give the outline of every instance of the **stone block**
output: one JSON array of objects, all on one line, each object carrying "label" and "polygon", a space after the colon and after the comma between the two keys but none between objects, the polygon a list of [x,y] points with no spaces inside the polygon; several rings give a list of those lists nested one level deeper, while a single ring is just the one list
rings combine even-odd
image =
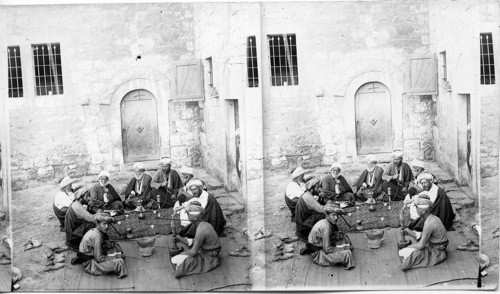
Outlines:
[{"label": "stone block", "polygon": [[276,158],[272,158],[270,164],[271,167],[274,168],[279,169],[283,169],[287,168],[288,164],[288,162],[287,158],[283,156],[283,157]]},{"label": "stone block", "polygon": [[13,182],[16,181],[25,181],[29,179],[30,179],[30,177],[28,171],[24,170],[13,171],[12,169],[11,174],[11,178]]},{"label": "stone block", "polygon": [[240,204],[234,204],[236,205],[232,205],[227,208],[227,210],[228,210],[234,213],[240,213],[244,212],[246,208],[244,208],[246,207]]},{"label": "stone block", "polygon": [[51,167],[43,168],[39,168],[37,171],[37,178],[40,179],[49,179],[54,178],[54,169],[50,166]]}]

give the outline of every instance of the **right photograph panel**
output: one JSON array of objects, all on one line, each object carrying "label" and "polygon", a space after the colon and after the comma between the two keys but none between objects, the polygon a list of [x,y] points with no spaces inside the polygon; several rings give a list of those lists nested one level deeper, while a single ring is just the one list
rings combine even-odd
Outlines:
[{"label": "right photograph panel", "polygon": [[498,286],[498,185],[499,89],[495,79],[495,62],[498,58],[498,26],[499,4],[492,1],[470,3],[450,1],[390,2],[371,2],[285,3],[262,3],[259,58],[262,86],[266,233],[269,237],[265,238],[266,288],[275,290],[400,289],[493,289]]}]

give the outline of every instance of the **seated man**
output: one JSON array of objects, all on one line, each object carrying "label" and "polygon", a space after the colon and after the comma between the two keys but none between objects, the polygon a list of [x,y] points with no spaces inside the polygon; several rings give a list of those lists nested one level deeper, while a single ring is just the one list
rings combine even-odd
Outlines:
[{"label": "seated man", "polygon": [[[409,183],[414,179],[411,169],[407,163],[403,162],[403,151],[396,150],[393,154],[393,162],[389,163],[384,172],[383,176],[383,180],[382,189],[387,195],[392,194],[391,200],[396,201],[404,200],[406,193],[407,195]],[[391,193],[387,190],[391,187]],[[385,200],[390,200],[388,199],[382,199]]]},{"label": "seated man", "polygon": [[370,155],[366,157],[367,167],[361,174],[356,183],[357,191],[356,195],[356,199],[362,201],[366,201],[369,197],[370,192],[373,192],[373,197],[377,198],[381,194],[382,190],[382,178],[384,170],[381,167],[377,166],[378,161],[374,155]]},{"label": "seated man", "polygon": [[201,180],[195,177],[194,176],[194,172],[192,168],[186,166],[182,166],[180,170],[182,182],[183,187],[179,189],[178,194],[178,200],[176,203],[177,206],[177,202],[180,204],[192,198],[193,197],[191,191],[186,187],[188,187],[190,182],[196,180],[202,181],[203,185],[202,189],[206,191],[207,191],[207,187],[205,183]]},{"label": "seated man", "polygon": [[298,239],[304,242],[307,242],[307,239],[312,228],[319,220],[325,218],[324,211],[324,206],[319,203],[310,192],[305,192],[299,199],[296,206],[295,217],[296,215],[296,235]]},{"label": "seated man", "polygon": [[174,213],[179,213],[181,222],[182,228],[179,234],[184,237],[193,238],[195,234],[196,227],[189,222],[185,220],[188,219],[186,208],[188,206],[193,202],[199,202],[201,205],[204,211],[200,219],[212,225],[214,229],[219,236],[225,236],[224,229],[226,222],[221,208],[214,196],[206,191],[202,190],[203,184],[200,180],[195,180],[190,182],[188,188],[194,197],[180,205],[174,207]]},{"label": "seated man", "polygon": [[90,211],[94,213],[104,210],[123,210],[124,206],[122,201],[120,197],[114,188],[109,182],[110,178],[110,173],[106,171],[101,171],[98,176],[98,183],[95,183],[89,187],[91,197],[90,204],[89,202]]},{"label": "seated man", "polygon": [[315,224],[309,234],[307,248],[312,252],[313,262],[322,266],[334,266],[340,264],[344,266],[344,269],[349,269],[355,266],[350,248],[336,248],[334,241],[334,232],[338,231],[337,222],[337,215],[341,209],[332,205],[327,205],[325,208],[325,212],[326,218],[319,221]]},{"label": "seated man", "polygon": [[[89,274],[96,275],[104,275],[114,273],[118,278],[122,278],[126,276],[127,272],[124,261],[120,253],[117,252],[118,255],[112,256],[107,256],[107,250],[110,249],[110,243],[106,241],[108,238],[107,234],[108,226],[108,222],[113,220],[113,218],[109,216],[100,215],[96,217],[97,227],[92,229],[85,234],[79,246],[78,258],[82,259],[84,271]],[[73,260],[72,259],[72,264],[78,263]]]},{"label": "seated man", "polygon": [[172,160],[167,157],[163,157],[160,161],[161,168],[156,171],[152,178],[151,186],[154,199],[159,195],[161,200],[160,204],[162,208],[168,208],[173,207],[177,199],[178,192],[181,187],[182,189],[182,180],[179,175],[175,170],[171,169],[172,164]]},{"label": "seated man", "polygon": [[[429,199],[431,203],[431,207],[429,209],[429,213],[433,214],[439,218],[441,222],[447,230],[452,227],[455,216],[451,203],[448,197],[443,189],[439,187],[432,183],[433,179],[432,175],[428,173],[424,173],[419,175],[419,180],[424,190],[419,194],[415,196],[406,203],[411,202],[424,197]],[[420,217],[410,222],[409,228],[418,232],[421,232],[423,229],[425,219]]]},{"label": "seated man", "polygon": [[[422,219],[424,224],[422,234],[419,241],[403,249],[399,250],[399,256],[403,257],[403,261],[400,267],[403,270],[407,270],[413,268],[433,266],[447,259],[446,248],[448,244],[446,229],[439,218],[428,211],[432,204],[430,200],[421,198],[413,201],[418,214]],[[413,234],[410,230],[409,234],[413,236]]]},{"label": "seated man", "polygon": [[355,198],[352,189],[345,178],[341,175],[340,175],[342,167],[340,163],[333,163],[331,167],[331,173],[325,176],[322,180],[322,191],[319,195],[323,198],[334,201],[343,201],[354,202]]},{"label": "seated man", "polygon": [[152,177],[145,173],[145,167],[143,163],[134,163],[133,168],[135,175],[131,180],[126,188],[125,193],[126,200],[125,201],[125,205],[129,208],[134,209],[138,206],[141,199],[143,207],[148,209],[152,207],[153,201],[151,201],[151,185]]},{"label": "seated man", "polygon": [[62,179],[59,185],[60,190],[56,194],[54,198],[53,207],[54,212],[60,223],[60,231],[64,233],[64,221],[67,209],[71,204],[74,200],[74,196],[72,188],[72,184],[75,180],[68,176]]},{"label": "seated man", "polygon": [[[408,192],[409,194],[406,196],[405,201],[409,199],[413,196],[423,191],[423,189],[418,180],[418,176],[423,173],[430,173],[426,171],[424,165],[423,161],[416,159],[414,159],[410,164],[413,172],[414,180],[409,183]],[[433,184],[437,184],[437,179],[434,175],[430,174],[433,176]]]},{"label": "seated man", "polygon": [[291,221],[295,223],[295,210],[299,197],[304,193],[306,189],[304,179],[305,170],[301,166],[295,168],[292,174],[292,179],[286,188],[285,193],[285,202],[291,212]]},{"label": "seated man", "polygon": [[[216,268],[220,264],[219,253],[221,249],[221,244],[217,234],[212,225],[202,220],[202,216],[204,213],[204,209],[198,205],[191,204],[186,206],[187,214],[195,231],[192,247],[188,250],[175,256],[171,260],[172,264],[175,265],[174,276],[177,278],[188,275],[204,273]],[[189,246],[188,241],[182,237],[173,237],[178,239],[181,242]]]},{"label": "seated man", "polygon": [[99,214],[95,215],[88,212],[84,205],[88,205],[91,197],[88,187],[81,187],[76,193],[76,200],[69,206],[65,216],[66,245],[73,251],[78,252],[79,245],[81,240],[87,231],[95,227],[96,217]]}]

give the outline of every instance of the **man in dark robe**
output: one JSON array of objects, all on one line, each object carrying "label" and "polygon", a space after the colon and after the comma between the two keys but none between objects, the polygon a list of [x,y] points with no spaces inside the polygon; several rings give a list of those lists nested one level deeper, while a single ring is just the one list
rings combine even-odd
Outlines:
[{"label": "man in dark robe", "polygon": [[145,173],[145,168],[144,164],[140,163],[136,163],[133,167],[135,175],[131,180],[126,188],[125,193],[126,201],[125,199],[125,204],[128,208],[135,209],[141,203],[143,207],[148,209],[152,207],[153,201],[151,201],[151,185],[152,177]]},{"label": "man in dark robe", "polygon": [[160,206],[163,208],[169,208],[174,206],[177,199],[178,192],[181,187],[182,189],[182,180],[179,175],[175,170],[171,169],[172,162],[170,158],[165,157],[160,160],[161,168],[157,170],[155,174],[153,175],[151,184],[152,188],[152,195],[155,200],[159,194],[160,198]]},{"label": "man in dark robe", "polygon": [[410,163],[413,173],[414,179],[411,183],[410,181],[408,188],[408,192],[409,194],[405,200],[410,199],[411,197],[420,193],[424,190],[421,186],[418,177],[420,174],[427,173],[431,174],[433,177],[433,184],[438,184],[437,178],[425,169],[423,161],[416,159],[415,159]]},{"label": "man in dark robe", "polygon": [[89,188],[91,197],[89,204],[90,210],[93,213],[99,212],[103,210],[117,210],[121,211],[124,207],[122,200],[119,195],[111,184],[109,184],[110,174],[106,171],[102,171],[98,176],[98,183],[95,183]]},{"label": "man in dark robe", "polygon": [[[387,195],[391,194],[391,200],[395,201],[399,201],[403,200],[408,192],[408,187],[410,183],[414,179],[413,174],[410,167],[407,163],[403,162],[403,152],[398,150],[393,153],[393,162],[389,163],[384,172],[383,176],[383,180],[382,188],[383,192]],[[385,198],[380,200],[390,200],[386,197],[383,197],[384,195],[379,196],[379,198]],[[391,193],[389,193],[389,188],[391,189]]]},{"label": "man in dark robe", "polygon": [[[421,185],[425,190],[411,199],[414,201],[419,198],[428,198],[432,204],[429,209],[429,213],[433,214],[439,218],[446,229],[451,230],[455,216],[452,205],[445,191],[441,188],[432,183],[433,177],[430,173],[426,173],[419,176]],[[425,219],[419,217],[414,220],[410,223],[409,228],[418,232],[422,231],[424,225]]]},{"label": "man in dark robe", "polygon": [[[213,195],[206,191],[202,190],[203,184],[200,180],[195,180],[190,182],[190,186],[187,188],[193,193],[193,198],[187,201],[183,204],[174,208],[174,212],[178,212],[181,213],[181,219],[186,219],[188,216],[182,216],[185,212],[185,208],[192,202],[199,202],[204,210],[204,211],[200,218],[204,221],[212,225],[217,234],[221,237],[226,236],[223,231],[226,223],[221,207]],[[190,223],[183,227],[180,231],[179,235],[189,238],[194,238],[196,228]]]},{"label": "man in dark robe", "polygon": [[367,163],[367,167],[362,173],[358,179],[356,183],[357,191],[356,198],[361,201],[367,201],[369,196],[370,192],[373,192],[373,197],[377,197],[381,194],[382,190],[382,184],[383,182],[382,177],[384,172],[382,168],[376,165],[378,162],[375,156],[371,155],[366,158]]},{"label": "man in dark robe", "polygon": [[324,208],[314,197],[311,193],[307,191],[300,197],[297,203],[296,208],[295,214],[296,226],[296,236],[302,241],[307,243],[308,236],[313,226],[320,220],[325,218]]},{"label": "man in dark robe", "polygon": [[89,190],[86,186],[78,190],[76,194],[76,199],[68,208],[66,212],[65,219],[66,244],[72,251],[78,252],[80,243],[86,232],[95,227],[96,219],[99,214],[90,214],[84,206],[88,204],[91,198]]},{"label": "man in dark robe", "polygon": [[355,198],[353,191],[346,179],[340,174],[342,167],[340,163],[333,163],[331,167],[331,173],[325,176],[322,180],[322,191],[319,196],[327,200],[338,201],[345,201],[354,202]]}]

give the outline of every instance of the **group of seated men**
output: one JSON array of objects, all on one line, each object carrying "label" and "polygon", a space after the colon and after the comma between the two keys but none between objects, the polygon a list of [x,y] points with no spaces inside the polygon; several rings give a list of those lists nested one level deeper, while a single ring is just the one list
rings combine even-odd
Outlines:
[{"label": "group of seated men", "polygon": [[335,232],[339,230],[336,224],[337,216],[343,212],[339,205],[362,205],[366,203],[372,203],[373,199],[380,201],[404,201],[404,207],[409,207],[412,221],[406,231],[409,235],[414,237],[417,242],[399,251],[399,255],[403,257],[402,270],[434,265],[446,259],[446,249],[448,242],[446,231],[451,230],[455,215],[452,205],[444,190],[438,186],[436,177],[424,169],[423,161],[415,159],[411,163],[412,167],[403,161],[403,153],[396,150],[393,154],[393,161],[384,169],[378,166],[378,162],[375,156],[371,155],[366,158],[367,167],[361,174],[355,183],[356,193],[341,174],[343,166],[339,163],[333,163],[330,169],[330,174],[326,175],[322,179],[311,177],[306,181],[305,176],[306,172],[300,165],[292,173],[292,181],[286,186],[285,201],[291,212],[291,221],[296,223],[296,234],[298,239],[306,243],[306,247],[303,252],[313,254],[313,262],[325,266],[343,265],[347,269],[352,268],[354,264],[350,250],[351,246],[345,247],[335,247]]},{"label": "group of seated men", "polygon": [[158,209],[174,207],[174,214],[179,221],[171,224],[176,225],[174,238],[185,244],[189,249],[172,258],[172,262],[175,266],[174,276],[178,278],[187,275],[206,272],[220,265],[219,256],[221,245],[218,236],[224,236],[223,230],[226,223],[222,210],[214,196],[206,191],[206,185],[200,180],[194,177],[192,168],[184,167],[180,170],[182,177],[173,169],[171,159],[165,157],[160,160],[160,167],[152,177],[145,173],[145,164],[137,163],[133,165],[134,176],[126,187],[123,200],[109,181],[112,175],[106,171],[100,172],[97,178],[98,182],[88,185],[73,186],[75,180],[68,176],[62,179],[59,185],[59,189],[54,198],[53,209],[60,223],[61,231],[66,233],[66,246],[77,253],[77,257],[72,260],[73,264],[82,263],[85,272],[95,275],[114,273],[119,278],[125,277],[127,273],[123,258],[124,256],[116,242],[110,242],[107,233],[109,223],[115,220],[109,213],[130,213],[134,210],[147,209]]}]

